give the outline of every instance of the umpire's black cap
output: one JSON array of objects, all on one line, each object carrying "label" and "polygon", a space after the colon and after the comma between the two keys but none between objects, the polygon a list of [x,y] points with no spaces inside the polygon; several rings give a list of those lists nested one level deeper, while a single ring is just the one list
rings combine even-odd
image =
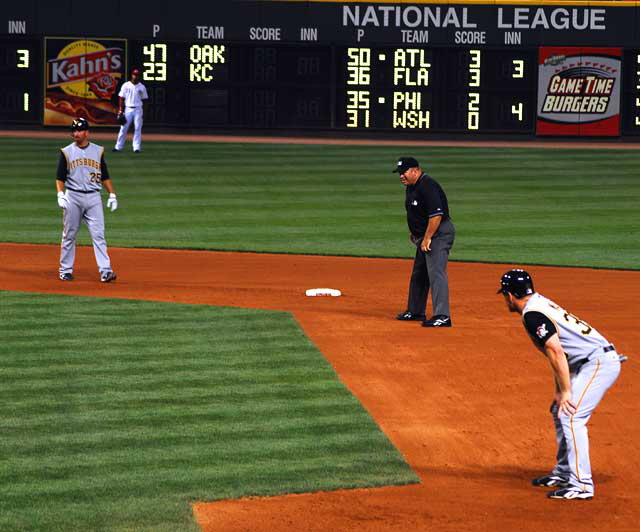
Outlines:
[{"label": "umpire's black cap", "polygon": [[419,162],[415,158],[411,157],[400,157],[397,162],[397,166],[391,173],[397,173],[402,174],[410,168],[419,167]]},{"label": "umpire's black cap", "polygon": [[78,131],[89,130],[89,125],[88,121],[84,118],[80,117],[74,119],[71,125],[71,131]]},{"label": "umpire's black cap", "polygon": [[522,269],[513,269],[508,271],[501,277],[500,288],[497,293],[510,293],[519,299],[532,294],[535,292],[532,279],[529,273]]}]

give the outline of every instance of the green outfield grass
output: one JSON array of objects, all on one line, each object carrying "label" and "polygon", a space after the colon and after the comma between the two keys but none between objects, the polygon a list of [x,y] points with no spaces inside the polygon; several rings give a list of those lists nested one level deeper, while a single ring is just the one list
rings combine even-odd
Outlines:
[{"label": "green outfield grass", "polygon": [[356,399],[343,386],[332,369],[288,313],[201,306],[0,292],[0,320],[3,340],[0,346],[0,531],[82,532],[95,531],[176,532],[197,530],[189,505],[190,501],[417,482],[416,476]]},{"label": "green outfield grass", "polygon": [[[176,143],[146,143],[140,154],[110,154],[111,143],[106,143],[108,160],[120,198],[120,211],[107,215],[109,245],[403,257],[413,256],[414,250],[408,242],[401,185],[390,172],[398,155],[414,154],[447,191],[458,236],[451,259],[627,268],[638,268],[640,256],[638,241],[640,186],[640,151],[482,148],[421,148],[332,146]],[[58,148],[67,142],[62,134],[60,140],[0,140],[0,240],[57,243],[59,239],[60,214],[56,202],[53,183]],[[85,230],[81,242],[89,243]]]}]

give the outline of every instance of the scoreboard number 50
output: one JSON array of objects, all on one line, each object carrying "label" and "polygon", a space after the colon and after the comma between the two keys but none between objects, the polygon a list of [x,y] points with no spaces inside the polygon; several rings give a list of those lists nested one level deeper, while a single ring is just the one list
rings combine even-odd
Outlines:
[{"label": "scoreboard number 50", "polygon": [[349,59],[347,65],[348,76],[347,85],[370,85],[371,53],[371,48],[349,48],[347,52]]}]

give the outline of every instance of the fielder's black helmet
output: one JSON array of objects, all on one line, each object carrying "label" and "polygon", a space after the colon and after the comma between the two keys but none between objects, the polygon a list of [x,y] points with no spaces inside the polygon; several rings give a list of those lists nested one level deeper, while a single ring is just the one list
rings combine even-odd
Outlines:
[{"label": "fielder's black helmet", "polygon": [[75,118],[72,123],[71,126],[71,131],[78,131],[89,130],[89,125],[88,121],[84,118],[80,117],[81,118]]},{"label": "fielder's black helmet", "polygon": [[497,293],[511,293],[517,298],[522,298],[535,292],[532,279],[528,272],[522,269],[513,269],[508,271],[501,277],[500,288]]}]

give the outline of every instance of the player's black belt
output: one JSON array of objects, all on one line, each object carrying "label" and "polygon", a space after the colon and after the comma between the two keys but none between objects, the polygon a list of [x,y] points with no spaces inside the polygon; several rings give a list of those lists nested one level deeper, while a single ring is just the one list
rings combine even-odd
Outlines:
[{"label": "player's black belt", "polygon": [[83,190],[79,190],[71,188],[67,186],[66,189],[75,192],[84,194],[88,194],[92,193],[101,192],[98,190],[87,190],[89,191]]},{"label": "player's black belt", "polygon": [[[599,349],[596,349],[593,353],[586,358],[578,362],[573,364],[570,370],[573,373],[578,373],[582,366],[589,362],[592,357],[598,353],[599,353]],[[602,352],[607,353],[616,350],[612,344],[602,347]]]}]

